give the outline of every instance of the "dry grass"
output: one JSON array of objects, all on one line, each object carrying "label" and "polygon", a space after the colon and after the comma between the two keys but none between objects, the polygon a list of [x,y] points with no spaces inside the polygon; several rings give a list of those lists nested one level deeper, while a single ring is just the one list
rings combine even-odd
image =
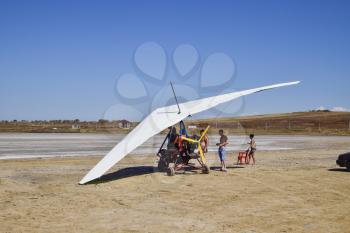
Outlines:
[{"label": "dry grass", "polygon": [[303,134],[308,135],[350,135],[350,113],[346,112],[299,112],[295,113],[275,114],[269,115],[247,116],[243,117],[195,120],[191,121],[187,124],[197,125],[199,128],[203,128],[211,124],[211,131],[215,130],[215,134],[218,128],[224,128],[228,133],[237,134],[243,134],[254,133],[262,135],[268,135],[272,134],[285,135]]}]

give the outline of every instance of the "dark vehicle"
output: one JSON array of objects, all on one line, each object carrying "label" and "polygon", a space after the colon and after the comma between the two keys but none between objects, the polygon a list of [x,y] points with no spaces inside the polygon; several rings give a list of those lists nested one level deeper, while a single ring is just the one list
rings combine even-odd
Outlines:
[{"label": "dark vehicle", "polygon": [[350,152],[348,153],[347,153],[339,155],[338,160],[337,158],[336,162],[340,167],[346,167],[349,172],[350,170]]}]

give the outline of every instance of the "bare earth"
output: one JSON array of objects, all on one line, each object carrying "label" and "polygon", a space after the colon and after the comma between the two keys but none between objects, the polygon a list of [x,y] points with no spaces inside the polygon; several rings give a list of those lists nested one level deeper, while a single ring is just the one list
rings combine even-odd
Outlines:
[{"label": "bare earth", "polygon": [[73,157],[19,160],[0,160],[0,232],[184,232],[350,232],[350,173],[336,167],[335,162],[337,155],[350,149],[350,145],[341,141],[337,142],[308,144],[307,149],[276,151],[257,151],[257,166],[232,166],[236,158],[231,152],[228,156],[229,169],[227,173],[217,171],[218,160],[215,154],[208,155],[213,168],[209,175],[189,172],[169,177],[153,168],[156,156],[128,156],[112,169],[110,174],[97,183],[82,186],[77,183],[101,157]]}]

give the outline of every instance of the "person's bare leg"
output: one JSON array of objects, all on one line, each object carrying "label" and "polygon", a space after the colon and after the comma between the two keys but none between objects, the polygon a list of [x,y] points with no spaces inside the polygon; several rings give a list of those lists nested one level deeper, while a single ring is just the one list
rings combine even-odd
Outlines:
[{"label": "person's bare leg", "polygon": [[250,150],[249,152],[247,149],[246,154],[245,164],[249,164],[250,162],[249,155],[250,157]]},{"label": "person's bare leg", "polygon": [[253,165],[255,165],[255,160],[254,153],[252,153],[252,156],[251,154],[253,161]]}]

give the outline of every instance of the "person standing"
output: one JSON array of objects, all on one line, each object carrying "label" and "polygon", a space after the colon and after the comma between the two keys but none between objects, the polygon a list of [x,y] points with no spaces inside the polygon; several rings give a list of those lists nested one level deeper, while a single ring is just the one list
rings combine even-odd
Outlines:
[{"label": "person standing", "polygon": [[204,135],[204,137],[203,134],[204,134],[205,130],[203,128],[200,132],[200,136],[201,138],[203,135],[203,139],[202,140],[200,143],[201,145],[201,147],[203,151],[203,153],[207,153],[208,152],[208,148],[209,140],[207,134]]},{"label": "person standing", "polygon": [[249,165],[252,158],[253,160],[253,165],[255,165],[255,157],[254,157],[256,150],[256,143],[254,138],[254,134],[250,134],[250,142],[248,143],[250,146],[248,150],[248,163]]},{"label": "person standing", "polygon": [[220,139],[220,143],[215,144],[218,146],[218,154],[220,159],[221,165],[221,171],[226,171],[225,159],[226,153],[226,147],[228,144],[228,139],[226,135],[224,135],[224,132],[221,128],[219,131]]}]

